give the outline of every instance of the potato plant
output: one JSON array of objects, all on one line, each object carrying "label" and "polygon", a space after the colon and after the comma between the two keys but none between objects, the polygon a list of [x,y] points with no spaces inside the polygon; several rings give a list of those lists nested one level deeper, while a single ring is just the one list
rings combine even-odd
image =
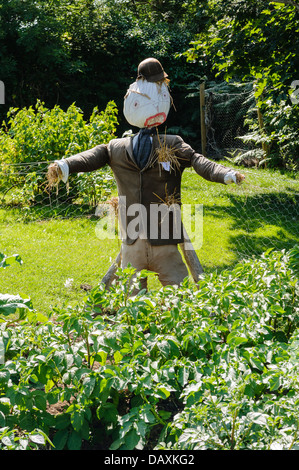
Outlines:
[{"label": "potato plant", "polygon": [[299,392],[298,383],[299,336],[298,295],[299,249],[295,247],[287,252],[268,251],[256,260],[243,261],[232,270],[205,275],[196,285],[186,279],[182,287],[165,287],[155,292],[142,292],[136,297],[130,296],[132,268],[118,271],[118,282],[107,292],[101,284],[90,292],[81,306],[52,309],[45,315],[38,314],[27,300],[7,298],[9,308],[5,309],[3,296],[0,312],[0,338],[4,347],[4,360],[0,367],[0,449],[30,448],[65,449],[172,449],[185,450],[208,449],[238,450],[245,449],[299,449]]}]

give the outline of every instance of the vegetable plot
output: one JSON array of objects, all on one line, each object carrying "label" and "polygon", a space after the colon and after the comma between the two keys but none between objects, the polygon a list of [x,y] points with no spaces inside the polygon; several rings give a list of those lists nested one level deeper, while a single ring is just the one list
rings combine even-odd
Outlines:
[{"label": "vegetable plot", "polygon": [[191,449],[299,449],[299,324],[298,295],[299,249],[295,247],[287,253],[268,251],[260,259],[244,261],[230,271],[205,275],[197,285],[186,280],[182,287],[165,287],[154,293],[141,293],[136,297],[130,297],[129,282],[133,269],[119,270],[119,283],[107,291],[101,285],[91,291],[83,305],[76,308],[55,309],[42,318],[25,299],[3,309],[5,298],[1,300],[0,340],[4,346],[4,360],[0,367],[0,449],[54,448],[59,449]]}]

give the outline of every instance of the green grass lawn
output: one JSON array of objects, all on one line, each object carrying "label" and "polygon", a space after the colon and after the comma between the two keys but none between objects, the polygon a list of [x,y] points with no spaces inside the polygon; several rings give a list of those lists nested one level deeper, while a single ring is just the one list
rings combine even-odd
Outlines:
[{"label": "green grass lawn", "polygon": [[[218,270],[233,267],[238,260],[250,256],[257,256],[271,247],[278,249],[289,248],[299,243],[299,178],[281,174],[277,171],[250,169],[243,169],[247,181],[241,186],[231,185],[227,186],[211,183],[202,179],[192,169],[184,172],[182,189],[183,203],[190,204],[203,204],[203,245],[197,252],[205,271]],[[6,255],[19,254],[23,261],[22,267],[15,264],[0,272],[0,292],[30,296],[36,309],[42,312],[52,307],[81,302],[87,294],[79,287],[83,283],[94,285],[102,278],[119,251],[120,245],[119,240],[100,240],[96,235],[97,220],[92,217],[41,220],[23,223],[21,210],[17,208],[11,209],[1,207],[0,212],[0,251]],[[149,281],[152,289],[159,287],[159,283],[154,278]],[[65,286],[67,279],[74,279],[70,287]],[[227,166],[233,166],[226,162],[222,162]]]}]

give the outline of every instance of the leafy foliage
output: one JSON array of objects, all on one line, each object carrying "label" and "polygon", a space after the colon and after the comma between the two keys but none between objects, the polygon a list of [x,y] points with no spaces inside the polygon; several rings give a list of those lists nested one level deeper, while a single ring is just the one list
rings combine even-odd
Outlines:
[{"label": "leafy foliage", "polygon": [[105,110],[101,112],[95,107],[88,123],[84,119],[82,110],[73,104],[64,112],[58,105],[51,109],[46,108],[43,102],[37,101],[36,106],[22,109],[11,108],[7,114],[8,121],[2,125],[0,136],[1,142],[1,160],[10,163],[22,163],[44,161],[50,161],[63,158],[103,143],[108,143],[115,132],[117,123],[117,109],[113,101],[108,103]]},{"label": "leafy foliage", "polygon": [[269,165],[292,169],[297,168],[298,142],[298,123],[299,107],[295,102],[292,107],[289,98],[292,90],[291,84],[298,79],[299,73],[297,54],[299,25],[298,16],[298,7],[295,2],[269,2],[262,0],[249,2],[242,0],[236,4],[234,1],[216,2],[212,20],[208,28],[197,35],[191,44],[191,48],[185,53],[187,60],[201,64],[205,63],[208,70],[213,69],[217,76],[226,80],[243,81],[255,81],[255,95],[257,107],[261,110],[264,120],[263,125],[259,129],[256,115],[253,132],[247,136],[247,141],[259,144],[267,144],[266,158]]},{"label": "leafy foliage", "polygon": [[[263,118],[264,128],[261,130],[256,119],[250,112],[245,122],[249,125],[249,132],[240,139],[254,146],[255,150],[255,155],[261,155],[257,158],[260,160],[259,165],[268,165],[269,167],[286,168],[289,170],[298,171],[299,134],[299,110],[298,105],[291,105],[285,100],[281,100],[278,104],[274,98],[269,98],[263,108]],[[266,152],[260,150],[265,146]]]},{"label": "leafy foliage", "polygon": [[[2,433],[32,433],[37,428],[50,440],[56,449],[100,448],[125,449],[285,449],[298,447],[298,350],[299,338],[298,292],[299,250],[295,247],[287,253],[268,251],[258,260],[244,261],[231,271],[207,275],[196,285],[186,280],[182,287],[165,287],[155,294],[142,292],[136,297],[130,297],[133,268],[119,270],[117,283],[107,292],[101,284],[92,290],[82,307],[55,309],[42,322],[34,311],[15,323],[13,328],[9,328],[9,317],[1,315],[1,333],[5,347],[5,362],[0,368],[0,412]],[[9,441],[2,438],[0,446],[10,449],[11,437]],[[151,275],[143,271],[140,276]]]},{"label": "leafy foliage", "polygon": [[[0,110],[1,117],[5,117],[9,108],[28,108],[39,99],[52,109],[57,105],[66,110],[74,101],[87,117],[92,114],[95,104],[102,109],[112,97],[118,108],[122,107],[123,97],[130,82],[135,80],[138,62],[146,57],[154,56],[161,60],[169,76],[176,112],[172,109],[166,123],[171,132],[178,132],[189,140],[193,147],[200,148],[198,103],[185,100],[188,91],[186,87],[197,79],[243,81],[256,82],[255,96],[264,118],[264,130],[257,128],[257,115],[251,116],[253,129],[248,134],[246,141],[258,146],[258,159],[261,145],[267,145],[269,152],[261,159],[269,165],[293,169],[297,167],[298,141],[298,104],[290,105],[291,84],[298,79],[298,7],[294,1],[282,2],[254,1],[192,0],[185,2],[174,0],[131,1],[127,0],[54,0],[47,2],[29,0],[4,2],[0,0],[0,36],[1,80],[5,83],[6,103]],[[120,134],[127,130],[127,124],[120,114]]]},{"label": "leafy foliage", "polygon": [[[179,60],[177,67],[173,58],[177,52],[183,52],[192,38],[192,31],[197,31],[203,21],[196,11],[199,1],[181,2],[176,0],[148,2],[133,2],[125,0],[102,0],[96,1],[74,0],[52,0],[48,2],[32,0],[13,0],[9,2],[0,0],[0,35],[1,79],[6,85],[6,102],[8,107],[28,107],[38,99],[44,102],[51,108],[58,104],[65,110],[73,101],[89,116],[96,103],[101,109],[112,97],[120,108],[127,88],[131,80],[136,77],[138,63],[146,57],[153,55],[162,60],[175,82],[184,76],[184,71],[193,68]],[[193,19],[192,14],[197,15],[197,23]]]},{"label": "leafy foliage", "polygon": [[[57,105],[52,109],[46,108],[44,104],[38,101],[35,107],[16,109],[12,108],[8,113],[8,120],[0,130],[0,141],[1,147],[0,156],[1,164],[0,181],[3,191],[14,189],[13,193],[16,202],[25,202],[29,204],[38,201],[46,196],[46,178],[32,169],[32,163],[40,164],[69,156],[110,141],[115,134],[117,122],[117,109],[113,101],[108,103],[105,110],[100,112],[96,106],[87,123],[84,119],[82,110],[72,104],[65,112]],[[80,197],[83,203],[94,204],[102,195],[110,192],[112,184],[112,176],[103,171],[95,175],[89,175],[83,174],[72,179],[69,191],[73,199]],[[66,198],[66,189],[60,193]],[[44,167],[46,173],[46,165]]]}]

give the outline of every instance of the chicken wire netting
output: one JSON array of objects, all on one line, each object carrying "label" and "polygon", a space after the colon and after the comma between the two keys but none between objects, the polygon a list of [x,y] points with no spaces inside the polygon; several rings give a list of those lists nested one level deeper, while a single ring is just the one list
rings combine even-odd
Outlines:
[{"label": "chicken wire netting", "polygon": [[[206,138],[207,143],[206,154],[208,157],[219,158],[228,157],[235,160],[239,155],[248,154],[250,155],[249,151],[255,150],[255,154],[258,154],[253,144],[243,140],[243,138],[249,130],[246,121],[249,115],[256,114],[256,103],[253,90],[251,83],[243,85],[229,85],[226,83],[214,86],[211,83],[205,90],[205,116]],[[250,166],[258,163],[257,158],[249,159],[244,158],[242,162]]]},{"label": "chicken wire netting", "polygon": [[[222,189],[222,185],[213,184],[199,178],[196,203],[203,203],[203,228],[204,234],[202,247],[198,250],[199,256],[205,251],[209,251],[209,257],[213,257],[213,251],[222,250],[225,254],[230,253],[232,258],[239,259],[256,256],[270,248],[281,250],[290,248],[299,243],[299,182],[298,175],[282,174],[278,171],[253,168],[245,168],[246,182],[240,186],[231,185]],[[0,165],[0,195],[1,213],[4,221],[4,213],[16,210],[18,222],[31,222],[80,217],[97,220],[95,215],[97,206],[112,199],[117,192],[112,172],[109,167],[94,172],[71,175],[69,186],[62,183],[49,190],[46,176],[48,165],[52,162],[36,162],[31,164]],[[183,183],[182,202],[184,206],[185,194]],[[220,245],[225,237],[227,241],[225,248]],[[7,218],[5,223],[11,223],[11,219]],[[228,233],[220,233],[223,229]],[[96,236],[95,230],[91,236]],[[222,222],[227,223],[223,227]]]}]

